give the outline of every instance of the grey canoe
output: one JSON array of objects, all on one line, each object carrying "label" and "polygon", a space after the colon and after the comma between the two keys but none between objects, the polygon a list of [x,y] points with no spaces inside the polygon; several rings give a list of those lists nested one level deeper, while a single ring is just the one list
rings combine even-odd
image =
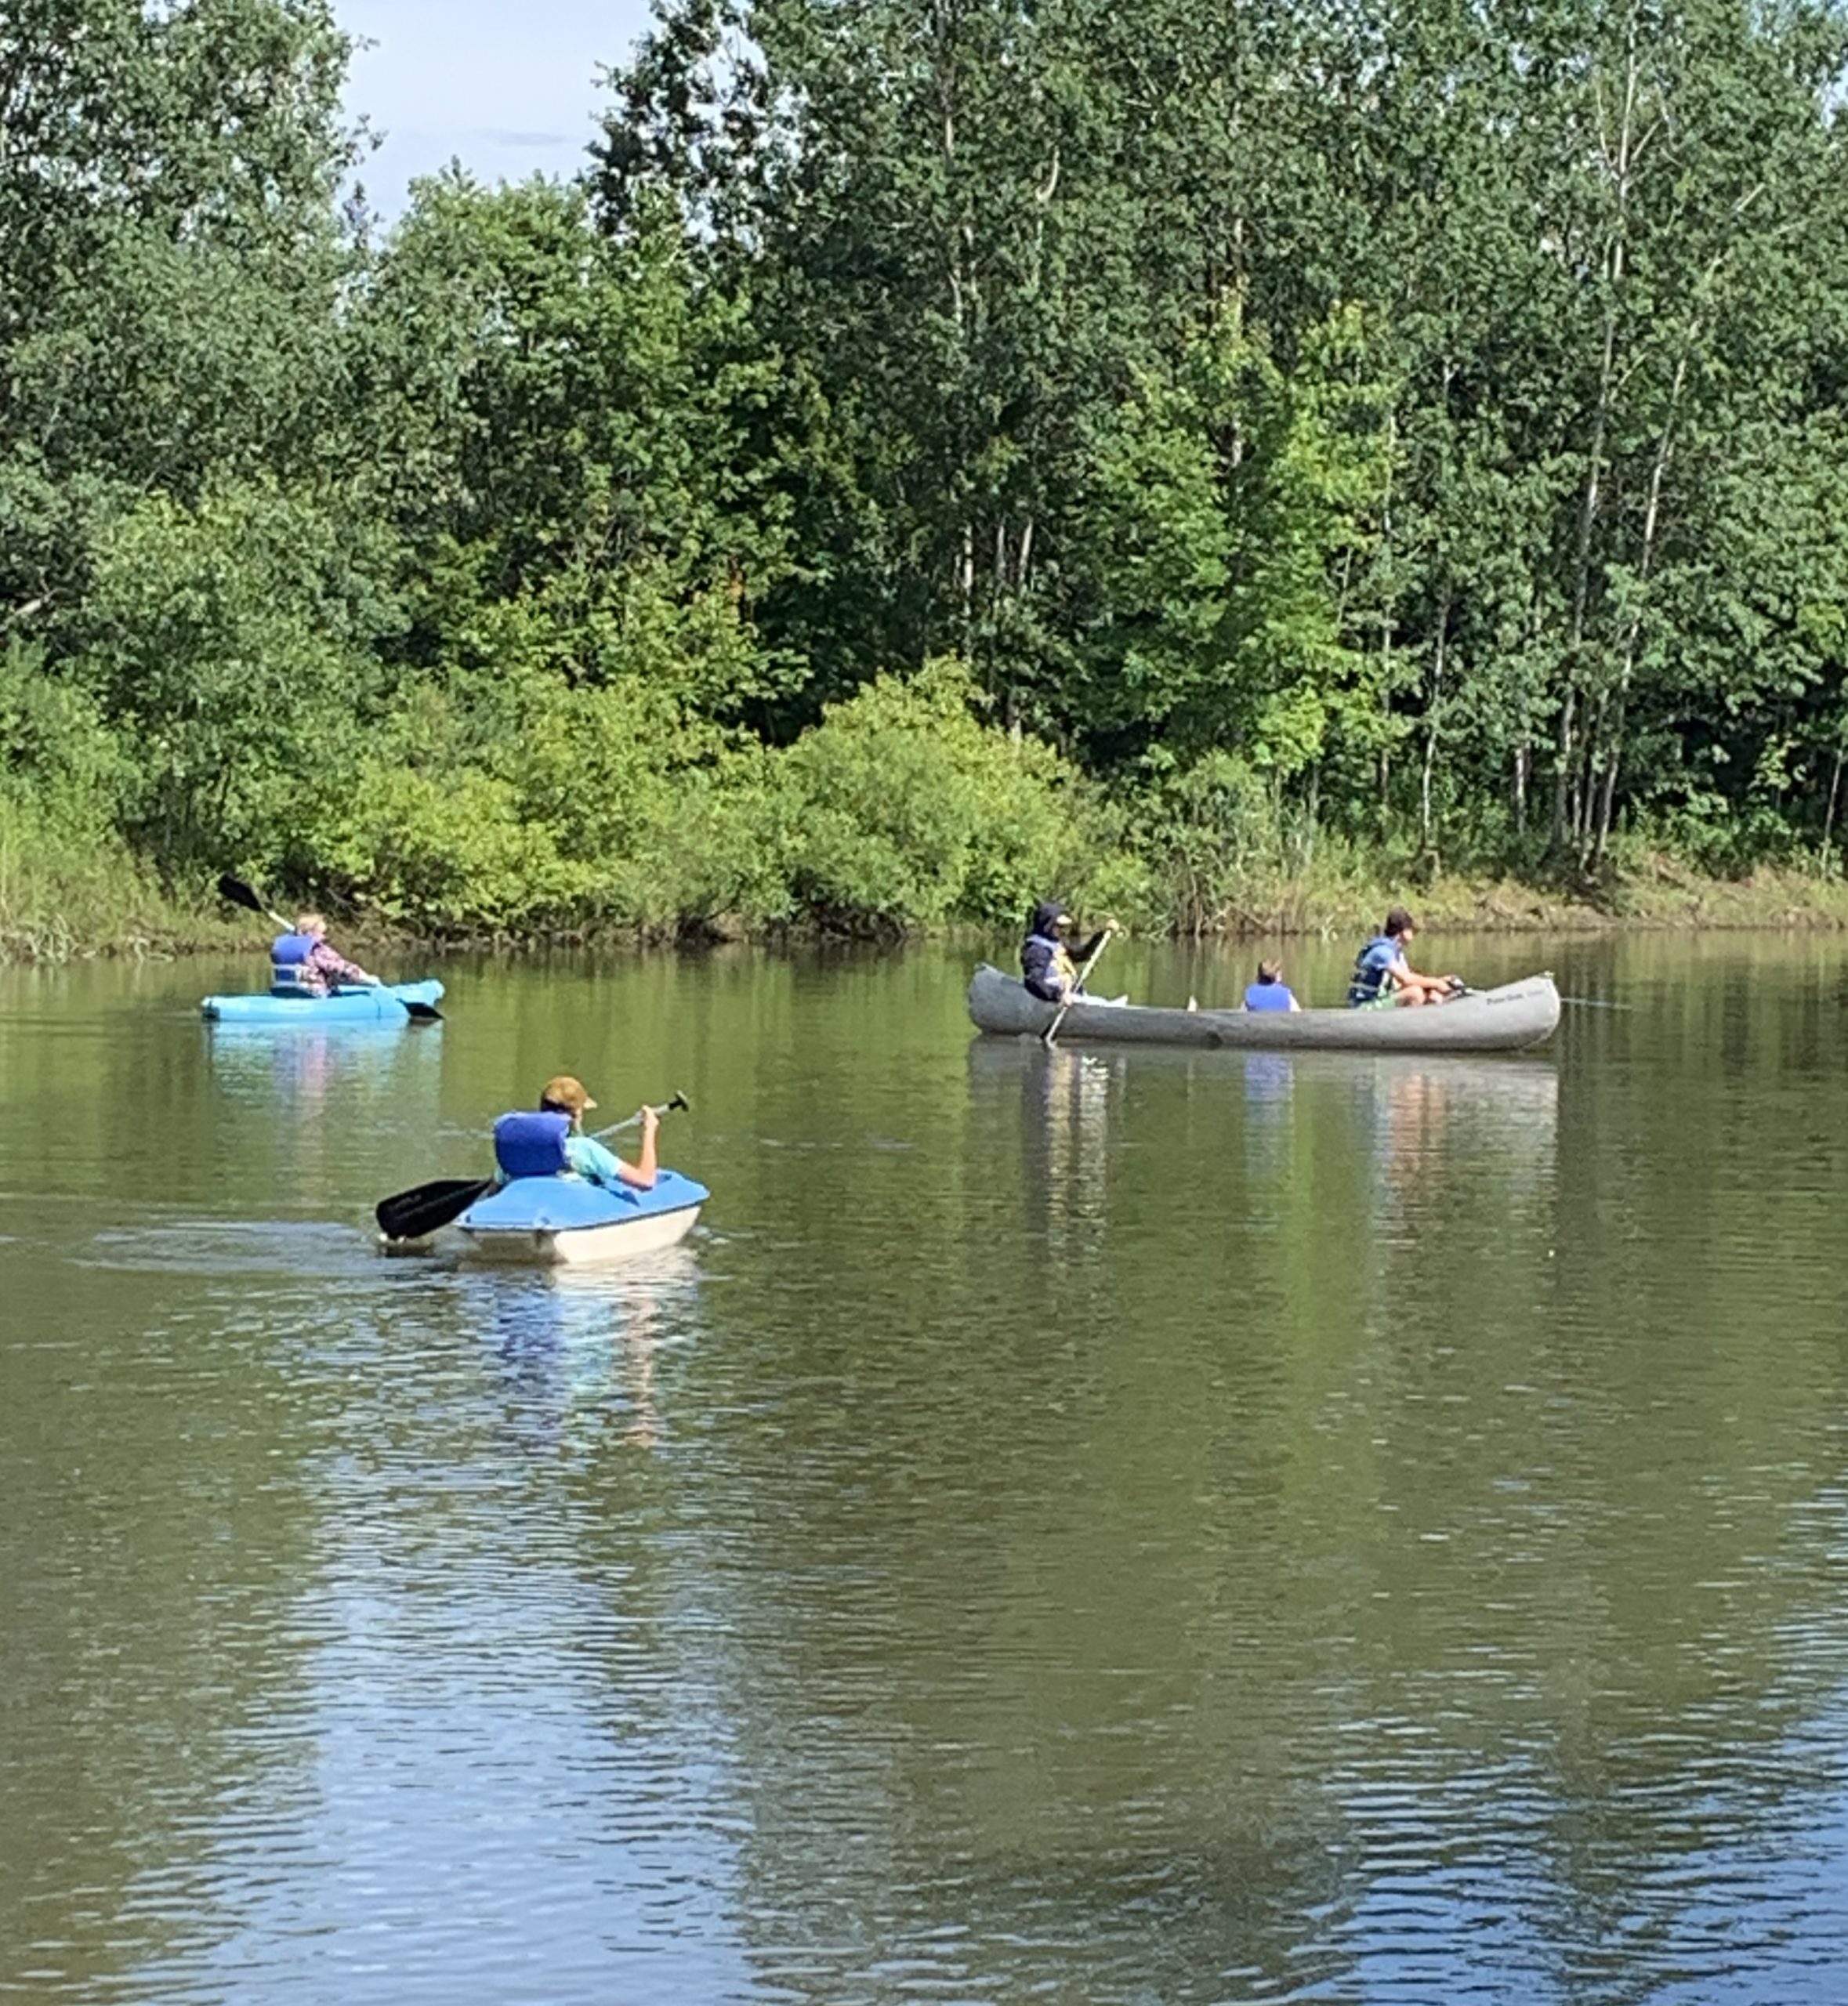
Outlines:
[{"label": "grey canoe", "polygon": [[[1239,1009],[1186,1009],[1080,1001],[1066,1012],[1059,1039],[1174,1045],[1227,1049],[1340,1049],[1462,1052],[1516,1050],[1540,1043],[1557,1027],[1561,1000],[1550,975],[1539,974],[1433,1007],[1388,1009],[1306,1008],[1297,1012],[1248,1012]],[[995,1034],[1042,1034],[1056,1016],[1056,1008],[1032,996],[1019,980],[984,963],[976,970],[968,994],[969,1014],[979,1030]]]}]

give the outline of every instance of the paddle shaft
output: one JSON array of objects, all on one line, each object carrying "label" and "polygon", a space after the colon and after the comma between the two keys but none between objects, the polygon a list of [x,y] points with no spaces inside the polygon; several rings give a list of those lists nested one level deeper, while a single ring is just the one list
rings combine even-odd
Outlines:
[{"label": "paddle shaft", "polygon": [[218,893],[227,903],[234,903],[259,916],[266,917],[285,932],[293,931],[293,923],[268,906],[253,887],[228,874],[221,875],[217,881]]},{"label": "paddle shaft", "polygon": [[[592,1139],[600,1140],[611,1135],[623,1132],[639,1125],[642,1120],[644,1110],[594,1132]],[[690,1103],[683,1092],[676,1091],[666,1103],[653,1106],[652,1110],[658,1117],[672,1111],[690,1110]]]},{"label": "paddle shaft", "polygon": [[1111,929],[1106,926],[1097,943],[1074,977],[1071,989],[1043,1035],[1043,1043],[1049,1048],[1053,1045],[1063,1021],[1111,936]]}]

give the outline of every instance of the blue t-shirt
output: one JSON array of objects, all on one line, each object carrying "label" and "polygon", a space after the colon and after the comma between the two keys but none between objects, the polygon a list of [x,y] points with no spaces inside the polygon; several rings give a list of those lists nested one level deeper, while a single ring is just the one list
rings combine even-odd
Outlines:
[{"label": "blue t-shirt", "polygon": [[564,1145],[566,1157],[571,1170],[588,1180],[612,1186],[621,1183],[618,1159],[601,1143],[592,1137],[578,1135],[567,1137]]},{"label": "blue t-shirt", "polygon": [[1249,986],[1245,994],[1244,1007],[1248,1011],[1290,1011],[1295,1003],[1293,994],[1286,984],[1279,981],[1274,983],[1257,982]]},{"label": "blue t-shirt", "polygon": [[1348,996],[1349,1005],[1356,1007],[1377,1001],[1391,992],[1388,976],[1404,958],[1399,942],[1390,936],[1381,936],[1369,942],[1358,956]]}]

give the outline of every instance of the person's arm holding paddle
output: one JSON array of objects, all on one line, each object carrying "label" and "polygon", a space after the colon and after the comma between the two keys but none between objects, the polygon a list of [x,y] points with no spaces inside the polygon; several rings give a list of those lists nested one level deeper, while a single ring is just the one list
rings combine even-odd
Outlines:
[{"label": "person's arm holding paddle", "polygon": [[567,1155],[574,1170],[589,1180],[607,1186],[621,1183],[638,1189],[651,1189],[658,1175],[656,1137],[660,1117],[654,1107],[644,1107],[640,1112],[641,1139],[637,1162],[632,1165],[619,1158],[593,1137],[573,1135],[566,1143]]},{"label": "person's arm holding paddle", "polygon": [[596,1105],[578,1081],[571,1076],[560,1076],[547,1084],[541,1099],[542,1111],[567,1115],[572,1125],[563,1146],[570,1168],[586,1180],[608,1186],[620,1184],[644,1190],[654,1188],[658,1171],[655,1140],[660,1118],[658,1110],[646,1105],[639,1113],[641,1139],[638,1163],[632,1165],[618,1158],[600,1142],[581,1131],[583,1113]]},{"label": "person's arm holding paddle", "polygon": [[380,986],[381,979],[345,958],[327,941],[325,918],[317,912],[301,914],[295,923],[296,935],[310,938],[313,942],[303,960],[311,974],[331,987],[339,983],[370,987]]}]

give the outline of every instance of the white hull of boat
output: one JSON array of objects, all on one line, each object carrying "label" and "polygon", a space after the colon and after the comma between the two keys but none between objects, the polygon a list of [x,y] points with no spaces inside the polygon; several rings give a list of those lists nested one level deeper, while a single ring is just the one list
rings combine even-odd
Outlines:
[{"label": "white hull of boat", "polygon": [[696,1204],[675,1210],[600,1224],[559,1227],[461,1228],[464,1252],[471,1258],[502,1264],[545,1266],[608,1263],[661,1251],[684,1240],[697,1221],[701,1207]]}]

